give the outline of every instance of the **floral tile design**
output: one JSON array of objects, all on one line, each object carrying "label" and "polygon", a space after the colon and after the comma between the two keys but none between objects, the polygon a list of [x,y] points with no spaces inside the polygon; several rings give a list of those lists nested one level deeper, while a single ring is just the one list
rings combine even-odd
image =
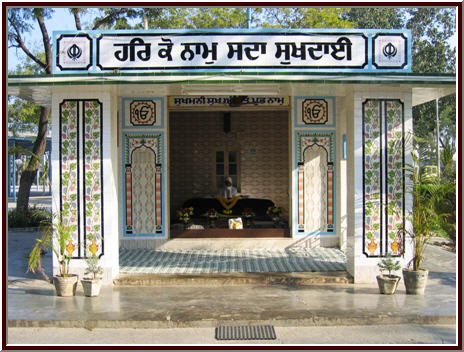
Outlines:
[{"label": "floral tile design", "polygon": [[401,255],[404,247],[404,234],[398,231],[398,225],[402,225],[404,221],[404,115],[403,104],[398,100],[367,100],[363,105],[363,164],[364,190],[364,253],[368,256],[384,256],[387,252],[396,255]]},{"label": "floral tile design", "polygon": [[61,183],[60,188],[60,206],[63,223],[71,227],[72,236],[69,246],[72,250],[72,257],[77,258],[84,258],[93,253],[97,256],[103,254],[103,244],[102,173],[102,104],[96,100],[64,100],[60,105],[60,138],[59,142],[61,167],[60,172]]},{"label": "floral tile design", "polygon": [[92,243],[99,247],[95,253],[97,256],[101,254],[102,230],[102,169],[101,120],[101,114],[102,104],[95,100],[83,102],[84,106],[83,112],[84,122],[84,149],[83,153],[84,163],[84,182],[85,186],[84,197],[84,211],[86,247],[84,251],[85,255],[89,254],[87,250]]},{"label": "floral tile design", "polygon": [[[79,146],[79,138],[78,102],[66,100],[60,104],[60,150],[61,162],[60,177],[61,181],[60,188],[60,202],[61,218],[63,225],[71,227],[71,239],[75,244],[80,242],[79,219],[79,193],[78,178],[79,168],[78,164]],[[77,245],[72,254],[77,256],[80,251]]]},{"label": "floral tile design", "polygon": [[[301,168],[298,175],[298,214],[299,232],[331,232],[335,231],[334,217],[335,211],[335,201],[334,203],[335,185],[334,169],[335,151],[334,144],[335,132],[297,132],[297,161]],[[319,157],[314,154],[320,153]]]},{"label": "floral tile design", "polygon": [[125,185],[125,234],[138,235],[155,235],[162,232],[162,187],[161,183],[162,165],[160,162],[162,137],[158,132],[151,134],[128,134],[124,135]]},{"label": "floral tile design", "polygon": [[363,163],[364,191],[364,253],[368,256],[377,256],[381,253],[382,229],[381,225],[382,219],[382,198],[381,185],[382,181],[381,174],[381,165],[382,145],[381,136],[382,132],[381,121],[381,102],[378,100],[368,100],[363,105]]},{"label": "floral tile design", "polygon": [[385,110],[386,118],[386,158],[387,162],[386,169],[386,201],[387,233],[387,241],[388,245],[386,251],[396,255],[401,254],[404,244],[403,237],[403,233],[398,231],[398,225],[403,225],[404,213],[404,165],[403,106],[400,101],[387,101]]}]

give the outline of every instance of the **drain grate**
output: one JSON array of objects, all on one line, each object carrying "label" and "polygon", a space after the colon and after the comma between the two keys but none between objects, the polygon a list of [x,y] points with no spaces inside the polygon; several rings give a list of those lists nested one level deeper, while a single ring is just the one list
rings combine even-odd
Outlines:
[{"label": "drain grate", "polygon": [[267,340],[276,339],[276,336],[274,328],[272,325],[254,325],[252,326],[222,326],[216,327],[215,332],[215,336],[216,340]]}]

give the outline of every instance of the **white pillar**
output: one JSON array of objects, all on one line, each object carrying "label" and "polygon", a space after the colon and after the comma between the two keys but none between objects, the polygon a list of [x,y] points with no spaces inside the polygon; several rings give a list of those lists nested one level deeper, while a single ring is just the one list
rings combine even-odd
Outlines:
[{"label": "white pillar", "polygon": [[[59,139],[60,135],[59,114],[59,108],[63,100],[98,100],[102,105],[102,118],[103,122],[102,137],[102,144],[103,202],[102,206],[103,212],[103,248],[104,252],[99,263],[104,269],[103,279],[105,284],[110,284],[119,272],[119,232],[117,187],[118,181],[117,152],[116,148],[117,138],[115,99],[111,98],[110,94],[105,92],[90,92],[87,86],[86,93],[78,92],[72,87],[61,87],[55,89],[52,95],[52,118],[51,122],[52,138],[51,168],[52,172],[52,211],[56,214],[60,209],[60,150]],[[70,273],[78,274],[82,278],[86,267],[84,259],[72,259],[70,265]],[[53,259],[53,271],[55,275],[59,272],[57,260]],[[82,190],[83,181],[80,181]],[[81,219],[81,227],[84,226]]]},{"label": "white pillar", "polygon": [[[354,278],[355,283],[372,282],[376,282],[376,277],[379,273],[378,264],[382,258],[376,257],[368,257],[364,254],[363,241],[363,199],[364,195],[363,190],[363,142],[362,135],[363,131],[362,122],[362,104],[368,99],[400,99],[404,106],[404,133],[406,142],[408,133],[412,131],[412,98],[411,91],[372,91],[359,91],[354,93],[353,119],[348,120],[347,140],[352,142],[352,146],[348,150],[348,207],[349,211],[347,252],[347,269]],[[405,255],[397,259],[401,262],[404,268],[412,257],[412,249],[410,239],[406,237],[405,244]],[[412,204],[410,195],[406,194],[405,199],[405,203],[406,213],[411,210]],[[405,148],[405,164],[407,165],[410,159],[408,145]]]}]

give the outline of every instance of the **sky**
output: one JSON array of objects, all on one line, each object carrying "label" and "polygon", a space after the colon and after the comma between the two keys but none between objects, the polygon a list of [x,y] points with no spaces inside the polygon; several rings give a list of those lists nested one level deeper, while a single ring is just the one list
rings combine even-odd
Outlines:
[{"label": "sky", "polygon": [[[55,30],[76,30],[74,18],[70,13],[68,8],[55,8],[55,12],[51,18],[45,21],[50,37],[52,37],[52,32]],[[17,64],[25,59],[25,55],[21,49],[9,48],[8,51],[8,71],[16,68]],[[41,39],[42,37],[37,25],[35,25],[34,30],[24,36],[31,39],[25,41],[29,48],[37,47],[42,47]],[[85,21],[85,18],[80,21]]]}]

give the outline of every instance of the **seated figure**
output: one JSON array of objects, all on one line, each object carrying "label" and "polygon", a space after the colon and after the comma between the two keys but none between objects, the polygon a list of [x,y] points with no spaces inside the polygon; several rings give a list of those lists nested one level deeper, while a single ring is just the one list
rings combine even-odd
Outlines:
[{"label": "seated figure", "polygon": [[226,177],[224,181],[224,186],[220,188],[217,194],[217,196],[221,196],[230,199],[238,195],[237,188],[232,185],[232,178],[230,177]]}]

